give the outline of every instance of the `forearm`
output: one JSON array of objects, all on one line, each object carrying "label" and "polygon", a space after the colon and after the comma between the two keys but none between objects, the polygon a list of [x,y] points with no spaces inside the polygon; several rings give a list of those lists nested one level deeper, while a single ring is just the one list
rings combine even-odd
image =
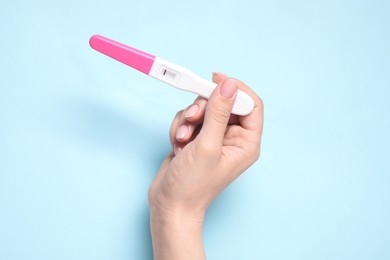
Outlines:
[{"label": "forearm", "polygon": [[172,260],[191,259],[198,260],[206,259],[202,238],[202,232],[203,218],[194,218],[182,212],[169,212],[166,210],[155,207],[151,207],[150,212],[150,223],[153,247],[154,257],[155,260]]}]

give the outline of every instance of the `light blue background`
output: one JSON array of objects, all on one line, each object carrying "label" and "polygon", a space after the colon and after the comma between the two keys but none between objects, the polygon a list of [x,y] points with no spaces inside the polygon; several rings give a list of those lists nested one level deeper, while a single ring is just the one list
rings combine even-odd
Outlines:
[{"label": "light blue background", "polygon": [[152,259],[152,254],[148,224],[147,190],[160,163],[170,149],[167,133],[174,114],[192,102],[195,95],[179,91],[145,76],[90,49],[88,42],[90,36],[98,33],[144,50],[187,67],[209,79],[212,71],[220,71],[243,80],[261,96],[265,103],[265,123],[261,159],[222,194],[209,209],[204,230],[205,245],[209,259],[390,259],[389,123],[390,101],[390,1],[274,1],[172,1],[15,1],[3,1],[0,10],[0,238],[0,259]]}]

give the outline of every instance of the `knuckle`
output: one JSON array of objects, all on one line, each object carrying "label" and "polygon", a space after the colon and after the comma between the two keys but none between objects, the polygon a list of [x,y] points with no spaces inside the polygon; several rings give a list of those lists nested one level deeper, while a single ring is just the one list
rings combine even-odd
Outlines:
[{"label": "knuckle", "polygon": [[177,119],[179,119],[181,116],[184,110],[179,110],[175,115],[174,120]]},{"label": "knuckle", "polygon": [[195,147],[194,148],[194,154],[201,154],[205,156],[205,158],[211,159],[212,158],[219,154],[218,150],[218,146],[210,142],[199,142],[197,146]]},{"label": "knuckle", "polygon": [[260,147],[260,143],[256,142],[254,142],[253,144],[251,155],[252,160],[253,158],[253,162],[257,161],[260,157],[261,150]]},{"label": "knuckle", "polygon": [[255,150],[253,154],[253,160],[256,161],[260,158],[260,155],[261,153],[259,148]]},{"label": "knuckle", "polygon": [[257,95],[258,101],[258,107],[262,110],[264,110],[264,102],[262,98],[258,96]]},{"label": "knuckle", "polygon": [[211,116],[213,120],[219,123],[224,124],[229,120],[231,112],[226,109],[224,105],[218,104],[213,103],[212,105],[211,103],[211,109],[212,113],[210,113]]}]

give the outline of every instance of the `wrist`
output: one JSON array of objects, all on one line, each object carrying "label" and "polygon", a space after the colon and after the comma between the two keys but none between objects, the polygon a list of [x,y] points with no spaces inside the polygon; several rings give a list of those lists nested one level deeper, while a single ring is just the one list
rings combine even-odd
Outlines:
[{"label": "wrist", "polygon": [[204,216],[196,215],[192,213],[180,210],[171,210],[155,206],[150,206],[150,224],[154,255],[154,259],[162,260],[169,259],[205,259],[205,254],[202,239],[202,229]]},{"label": "wrist", "polygon": [[194,228],[202,228],[204,220],[205,212],[202,210],[193,210],[182,208],[174,209],[163,207],[159,205],[150,205],[150,221],[151,225],[155,224],[167,226],[190,226]]}]

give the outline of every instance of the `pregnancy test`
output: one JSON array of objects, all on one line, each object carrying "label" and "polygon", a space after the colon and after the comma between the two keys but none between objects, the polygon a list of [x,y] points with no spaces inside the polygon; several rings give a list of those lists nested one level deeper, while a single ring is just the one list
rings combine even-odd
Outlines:
[{"label": "pregnancy test", "polygon": [[[137,70],[164,82],[176,88],[194,93],[208,99],[217,85],[214,83],[199,76],[185,68],[155,56],[99,35],[95,35],[90,38],[90,46],[94,49]],[[253,99],[247,94],[240,90],[238,90],[232,113],[238,115],[247,115],[252,112],[254,105]]]}]

